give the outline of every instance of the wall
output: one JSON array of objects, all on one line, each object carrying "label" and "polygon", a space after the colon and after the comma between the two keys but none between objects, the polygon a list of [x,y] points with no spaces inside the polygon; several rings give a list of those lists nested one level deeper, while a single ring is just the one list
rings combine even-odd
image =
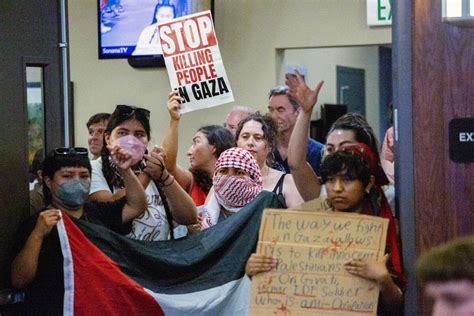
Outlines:
[{"label": "wall", "polygon": [[[301,49],[284,49],[281,66],[278,72],[277,81],[278,84],[284,84],[285,65],[292,65],[305,66],[307,70],[306,80],[311,83],[316,83],[318,78],[324,78],[324,87],[321,91],[318,100],[318,104],[330,103],[331,104],[337,103],[336,69],[336,65],[357,68],[366,70],[365,71],[366,116],[377,136],[379,133],[379,84],[378,46],[364,46],[360,47],[317,48]],[[313,119],[320,118],[320,108],[318,105],[313,112]]]},{"label": "wall", "polygon": [[[215,21],[216,31],[227,73],[238,104],[247,105],[265,111],[268,90],[277,83],[277,49],[385,44],[391,42],[391,27],[369,28],[366,24],[366,0],[215,0]],[[74,83],[75,124],[76,130],[76,145],[86,145],[86,131],[85,124],[89,116],[100,111],[111,111],[117,103],[128,103],[143,106],[152,110],[153,143],[161,143],[165,128],[168,122],[168,114],[166,110],[166,99],[170,87],[165,69],[138,70],[131,68],[125,60],[97,60],[96,0],[69,0],[69,17],[71,78]],[[179,151],[181,164],[188,165],[184,154],[196,129],[203,124],[221,123],[232,104],[211,109],[198,111],[183,115]],[[308,84],[313,85],[321,78],[314,77]]]}]

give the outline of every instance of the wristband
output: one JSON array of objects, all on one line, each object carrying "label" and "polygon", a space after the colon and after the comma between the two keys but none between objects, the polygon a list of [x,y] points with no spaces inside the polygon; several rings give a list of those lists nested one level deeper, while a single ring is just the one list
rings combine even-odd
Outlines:
[{"label": "wristband", "polygon": [[[161,186],[163,187],[167,187],[173,184],[175,180],[175,178],[169,174],[167,178],[166,176],[166,179],[161,182]],[[170,177],[171,179],[172,180],[168,183],[167,184],[165,183]]]}]

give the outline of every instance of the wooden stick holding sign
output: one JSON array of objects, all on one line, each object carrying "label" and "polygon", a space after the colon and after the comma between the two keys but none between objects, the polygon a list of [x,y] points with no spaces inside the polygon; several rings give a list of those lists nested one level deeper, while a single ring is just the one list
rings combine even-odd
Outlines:
[{"label": "wooden stick holding sign", "polygon": [[252,279],[252,292],[249,311],[250,315],[376,315],[379,292],[376,283],[348,274],[344,268],[344,263],[354,258],[380,260],[384,255],[388,220],[378,217],[347,213],[331,212],[318,212],[266,209],[262,218],[257,253],[278,257],[277,267],[272,271],[255,275]]},{"label": "wooden stick holding sign", "polygon": [[225,70],[219,49],[213,25],[211,11],[205,11],[158,24],[163,54],[172,89],[177,90],[184,100],[181,106],[181,113],[216,106],[234,101],[233,94]]}]

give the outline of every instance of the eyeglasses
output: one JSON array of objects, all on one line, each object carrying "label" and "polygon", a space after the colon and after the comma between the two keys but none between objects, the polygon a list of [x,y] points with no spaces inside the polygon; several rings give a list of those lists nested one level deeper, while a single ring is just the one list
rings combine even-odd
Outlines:
[{"label": "eyeglasses", "polygon": [[272,88],[269,93],[269,98],[273,96],[274,95],[288,94],[288,90],[289,90],[288,86],[279,86]]},{"label": "eyeglasses", "polygon": [[83,147],[58,147],[54,149],[54,156],[59,156],[74,155],[87,156],[88,154],[88,149]]},{"label": "eyeglasses", "polygon": [[116,114],[127,117],[130,117],[134,115],[139,115],[147,119],[148,121],[150,118],[150,111],[146,109],[140,108],[134,106],[124,105],[117,105],[117,106],[113,114]]}]

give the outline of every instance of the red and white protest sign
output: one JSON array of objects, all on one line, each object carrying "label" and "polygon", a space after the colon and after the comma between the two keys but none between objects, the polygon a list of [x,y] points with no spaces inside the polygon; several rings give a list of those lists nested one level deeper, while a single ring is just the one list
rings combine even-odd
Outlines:
[{"label": "red and white protest sign", "polygon": [[234,101],[233,94],[224,67],[214,30],[211,12],[205,11],[158,24],[162,49],[172,89],[177,90],[184,99],[180,113],[184,113],[199,109],[211,107]]}]

